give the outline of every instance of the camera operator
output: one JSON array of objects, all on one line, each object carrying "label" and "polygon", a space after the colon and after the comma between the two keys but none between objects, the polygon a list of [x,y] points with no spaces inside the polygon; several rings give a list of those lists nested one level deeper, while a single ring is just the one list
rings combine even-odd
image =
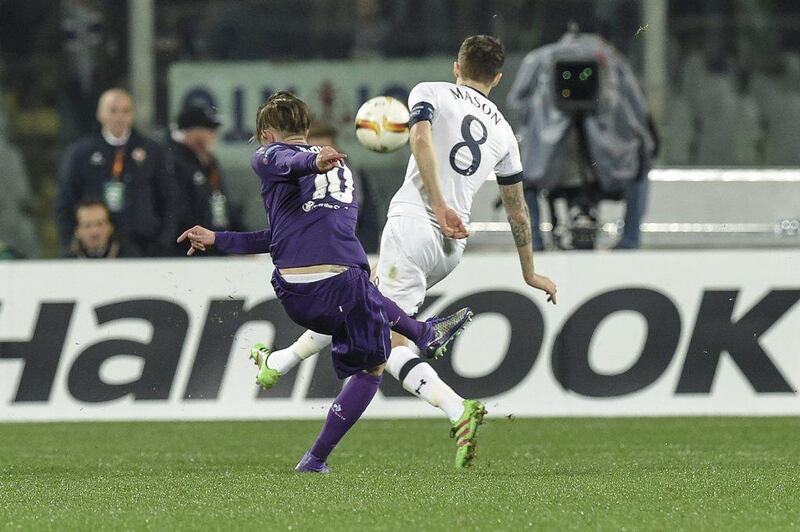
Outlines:
[{"label": "camera operator", "polygon": [[526,196],[531,214],[535,247],[542,249],[543,243],[539,228],[538,192],[546,191],[550,200],[559,197],[565,197],[572,213],[572,232],[573,248],[592,248],[597,230],[596,205],[602,199],[625,199],[626,207],[623,234],[615,248],[630,249],[639,248],[639,225],[644,213],[648,188],[647,176],[656,152],[657,140],[644,97],[631,68],[621,54],[599,34],[579,33],[574,25],[559,41],[532,51],[525,57],[508,96],[508,105],[519,117],[522,136],[521,152],[527,185]]}]

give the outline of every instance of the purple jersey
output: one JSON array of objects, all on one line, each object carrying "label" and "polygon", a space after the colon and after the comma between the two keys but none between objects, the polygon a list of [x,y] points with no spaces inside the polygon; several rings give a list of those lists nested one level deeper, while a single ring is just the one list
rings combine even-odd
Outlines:
[{"label": "purple jersey", "polygon": [[215,233],[215,241],[214,246],[223,253],[236,254],[256,254],[269,253],[269,248],[271,241],[271,233],[269,228],[251,232],[237,232],[227,231]]},{"label": "purple jersey", "polygon": [[353,175],[348,166],[337,167],[324,174],[317,173],[316,158],[320,148],[316,146],[278,143],[273,143],[257,149],[252,158],[252,167],[261,180],[261,192],[270,226],[271,236],[269,251],[277,268],[287,268],[327,264],[335,264],[361,268],[369,272],[368,259],[355,233],[358,211]]}]

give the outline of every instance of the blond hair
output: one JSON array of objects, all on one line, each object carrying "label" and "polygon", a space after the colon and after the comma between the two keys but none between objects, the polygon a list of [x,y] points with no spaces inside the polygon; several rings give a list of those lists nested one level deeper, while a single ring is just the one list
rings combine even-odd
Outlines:
[{"label": "blond hair", "polygon": [[311,122],[309,109],[306,103],[293,94],[287,91],[279,91],[270,96],[258,109],[256,120],[256,139],[262,144],[266,143],[263,134],[269,128],[277,130],[286,135],[300,134],[304,135],[309,128]]}]

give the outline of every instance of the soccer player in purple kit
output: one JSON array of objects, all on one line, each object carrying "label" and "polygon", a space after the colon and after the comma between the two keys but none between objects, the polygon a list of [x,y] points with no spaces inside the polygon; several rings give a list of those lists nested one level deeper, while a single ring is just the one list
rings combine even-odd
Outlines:
[{"label": "soccer player in purple kit", "polygon": [[[409,93],[411,157],[407,168],[405,182],[392,199],[380,246],[380,255],[376,270],[377,285],[382,293],[410,315],[415,315],[428,289],[447,277],[459,263],[466,245],[467,229],[473,198],[486,179],[495,174],[516,247],[525,284],[547,293],[548,302],[556,303],[557,288],[554,282],[534,269],[530,218],[524,199],[519,151],[513,130],[488,95],[500,81],[505,57],[504,46],[495,37],[474,34],[463,41],[453,67],[455,83],[422,82]],[[455,466],[459,468],[469,466],[475,457],[478,430],[487,412],[480,400],[461,397],[441,378],[433,367],[414,353],[401,335],[393,334],[393,349],[387,361],[386,372],[400,382],[405,390],[440,409],[451,422],[450,436],[456,438]],[[331,337],[308,330],[289,347],[272,351],[265,344],[256,344],[252,350],[268,353],[268,365],[261,373],[270,380],[261,379],[262,386],[268,388],[287,372],[331,343]]]},{"label": "soccer player in purple kit", "polygon": [[[270,225],[269,229],[250,233],[214,232],[199,226],[186,230],[177,242],[190,241],[189,255],[213,246],[230,253],[271,253],[275,268],[272,285],[286,312],[296,323],[311,330],[331,335],[334,368],[340,379],[349,378],[331,407],[322,431],[294,469],[299,472],[330,472],[325,461],[334,448],[365,411],[377,391],[391,347],[391,329],[409,338],[429,357],[438,357],[473,315],[466,307],[447,317],[436,317],[420,322],[409,317],[394,303],[382,295],[369,279],[370,267],[365,253],[355,234],[357,215],[356,192],[350,169],[344,163],[346,156],[329,147],[308,146],[306,137],[311,119],[306,104],[290,92],[277,92],[259,108],[257,115],[257,138],[262,145],[253,155],[252,166],[262,183],[261,192]],[[272,378],[265,362],[270,353],[255,350],[251,355],[259,367],[258,383]]]}]

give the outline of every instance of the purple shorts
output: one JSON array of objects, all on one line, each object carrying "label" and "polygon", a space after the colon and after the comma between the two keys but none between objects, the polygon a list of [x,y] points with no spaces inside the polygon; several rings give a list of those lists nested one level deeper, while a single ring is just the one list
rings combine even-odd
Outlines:
[{"label": "purple shorts", "polygon": [[272,284],[276,294],[290,318],[298,324],[315,332],[332,335],[332,355],[334,368],[339,378],[343,379],[359,372],[385,363],[391,350],[391,324],[383,307],[383,297],[370,281],[368,272],[358,268],[352,268],[331,278],[311,283],[287,283],[276,269],[273,274]]}]

